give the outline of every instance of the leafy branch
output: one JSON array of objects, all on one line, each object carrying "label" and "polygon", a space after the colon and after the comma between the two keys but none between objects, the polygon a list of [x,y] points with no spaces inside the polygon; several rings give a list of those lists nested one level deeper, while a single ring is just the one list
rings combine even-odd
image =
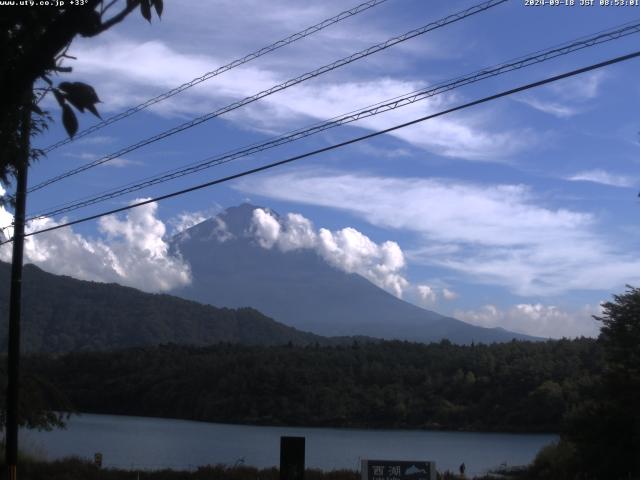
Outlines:
[{"label": "leafy branch", "polygon": [[[72,67],[64,65],[64,61],[76,59],[67,53],[73,39],[79,35],[86,38],[95,37],[123,21],[130,14],[138,8],[143,18],[151,23],[153,10],[160,19],[163,11],[163,0],[88,0],[83,7],[65,6],[58,9],[43,9],[7,8],[0,18],[0,57],[4,59],[0,64],[0,104],[4,106],[0,114],[0,181],[6,183],[15,172],[20,158],[18,146],[20,142],[19,126],[20,112],[27,107],[33,112],[32,122],[40,122],[39,128],[34,130],[34,135],[45,129],[41,124],[49,122],[52,118],[37,105],[51,91],[61,109],[62,123],[67,133],[72,137],[78,129],[78,119],[74,110],[81,112],[88,111],[99,118],[96,104],[101,101],[92,86],[79,81],[64,81],[54,86],[54,76],[72,72]],[[35,160],[39,155],[32,150],[29,161]],[[25,98],[33,98],[31,105],[23,103]],[[35,91],[38,95],[30,95]]]}]

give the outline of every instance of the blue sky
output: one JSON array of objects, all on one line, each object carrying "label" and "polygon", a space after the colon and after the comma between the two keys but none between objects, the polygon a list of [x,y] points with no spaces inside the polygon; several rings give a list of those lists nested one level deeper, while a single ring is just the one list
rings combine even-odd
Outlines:
[{"label": "blue sky", "polygon": [[[637,114],[640,97],[640,60],[634,60],[436,119],[400,131],[270,171],[163,202],[130,214],[77,226],[72,230],[31,238],[26,258],[51,271],[94,280],[115,281],[158,292],[189,281],[188,267],[167,256],[166,238],[180,226],[248,200],[284,215],[280,241],[303,229],[317,239],[298,248],[334,248],[333,262],[339,268],[360,273],[408,301],[473,323],[553,337],[597,334],[598,325],[589,316],[599,312],[599,304],[630,284],[640,285],[638,194],[640,187],[640,119]],[[27,209],[35,212],[239,147],[520,56],[640,18],[640,7],[524,6],[524,1],[512,0],[486,12],[429,33],[292,88],[32,194]],[[149,26],[137,13],[100,38],[76,41],[72,48],[74,73],[62,78],[88,82],[98,90],[103,117],[118,112],[352,6],[358,2],[330,1],[315,2],[240,0],[196,2],[167,0],[163,18]],[[50,153],[29,171],[32,185],[173,126],[476,3],[465,1],[387,0],[384,4],[204,83],[150,109]],[[552,75],[635,51],[638,34],[470,86],[391,112],[68,215],[68,219],[127,204],[135,198],[150,197],[328,145]],[[65,136],[58,122],[35,143],[43,147]],[[86,114],[80,118],[81,129],[97,121]],[[268,222],[258,225],[257,233],[273,233]],[[286,248],[273,237],[264,248]],[[62,221],[58,218],[40,221],[41,225]]]}]

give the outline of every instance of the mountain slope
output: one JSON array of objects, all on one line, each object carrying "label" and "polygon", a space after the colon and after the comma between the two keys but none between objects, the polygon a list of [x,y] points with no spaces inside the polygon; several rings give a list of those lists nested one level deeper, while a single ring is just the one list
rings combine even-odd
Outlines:
[{"label": "mountain slope", "polygon": [[193,277],[192,285],[173,291],[176,295],[212,305],[235,307],[251,306],[285,324],[326,336],[343,335],[365,335],[383,338],[427,342],[445,339],[457,343],[509,341],[514,338],[531,340],[535,338],[501,329],[481,328],[416,306],[401,300],[374,285],[360,275],[346,273],[329,265],[313,251],[301,249],[284,253],[277,249],[266,249],[261,247],[250,232],[252,212],[257,207],[247,204],[225,210],[217,217],[203,222],[177,235],[172,241],[172,248],[191,264]]},{"label": "mountain slope", "polygon": [[[290,341],[297,344],[334,343],[330,340],[283,325],[250,308],[235,310],[210,306],[167,295],[150,294],[119,285],[83,281],[64,276],[50,274],[32,265],[26,265],[24,271],[23,294],[22,344],[25,351],[58,352],[85,350],[102,350],[135,346],[147,346],[168,343],[195,345],[207,345],[219,342],[271,345],[282,345]],[[4,320],[0,333],[0,351],[6,350],[10,265],[0,261],[0,314]]]}]

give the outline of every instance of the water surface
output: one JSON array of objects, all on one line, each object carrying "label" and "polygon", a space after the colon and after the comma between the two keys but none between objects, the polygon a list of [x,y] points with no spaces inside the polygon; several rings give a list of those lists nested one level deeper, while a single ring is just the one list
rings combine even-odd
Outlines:
[{"label": "water surface", "polygon": [[502,463],[510,465],[523,465],[530,462],[541,447],[556,440],[556,435],[453,432],[402,430],[376,430],[232,425],[167,419],[87,414],[70,418],[67,429],[50,432],[21,431],[20,437],[21,447],[54,459],[72,455],[90,458],[97,452],[103,453],[103,466],[136,469],[157,469],[161,468],[190,469],[201,465],[222,463],[231,465],[242,460],[247,465],[262,467],[278,466],[279,460],[279,437],[285,435],[306,437],[306,464],[308,468],[333,469],[359,469],[360,458],[404,460],[434,460],[439,470],[449,469],[456,470],[462,461],[467,465],[467,474],[479,474]]}]

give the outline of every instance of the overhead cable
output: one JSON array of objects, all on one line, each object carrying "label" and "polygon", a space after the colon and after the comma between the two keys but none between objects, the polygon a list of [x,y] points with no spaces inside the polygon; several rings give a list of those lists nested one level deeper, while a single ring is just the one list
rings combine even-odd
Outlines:
[{"label": "overhead cable", "polygon": [[[25,237],[41,234],[125,211],[152,203],[183,195],[195,191],[274,168],[280,166],[366,140],[404,128],[438,117],[488,102],[510,95],[538,87],[594,70],[640,57],[640,50],[626,55],[620,56],[595,64],[574,70],[508,90],[432,114],[428,115],[385,129],[299,155],[234,174],[153,198],[140,201],[129,205],[38,230],[25,234]],[[1,245],[11,242],[13,238],[0,243]]]},{"label": "overhead cable", "polygon": [[454,89],[569,54],[576,51],[640,32],[640,21],[616,27],[589,37],[584,37],[580,40],[573,41],[512,60],[443,82],[358,110],[339,116],[303,129],[299,129],[261,143],[257,143],[220,154],[212,156],[198,162],[174,169],[91,196],[64,204],[28,217],[27,221],[64,214],[82,208],[207,169],[219,165],[316,134],[338,126],[348,124],[364,118],[370,117],[414,103]]},{"label": "overhead cable", "polygon": [[178,94],[192,87],[228,71],[311,35],[341,21],[354,16],[387,1],[388,0],[370,0],[354,7],[269,45],[206,73],[194,79],[124,111],[110,117],[92,126],[78,132],[72,137],[68,137],[42,149],[44,153],[48,153],[66,144],[95,132],[118,121],[133,115],[138,112]]},{"label": "overhead cable", "polygon": [[201,124],[212,119],[273,94],[351,63],[355,61],[381,51],[418,36],[479,13],[504,3],[509,0],[489,0],[463,10],[421,27],[392,38],[329,64],[243,99],[179,125],[95,160],[89,163],[48,179],[30,188],[28,194],[39,190],[49,185],[103,164],[140,148]]}]

